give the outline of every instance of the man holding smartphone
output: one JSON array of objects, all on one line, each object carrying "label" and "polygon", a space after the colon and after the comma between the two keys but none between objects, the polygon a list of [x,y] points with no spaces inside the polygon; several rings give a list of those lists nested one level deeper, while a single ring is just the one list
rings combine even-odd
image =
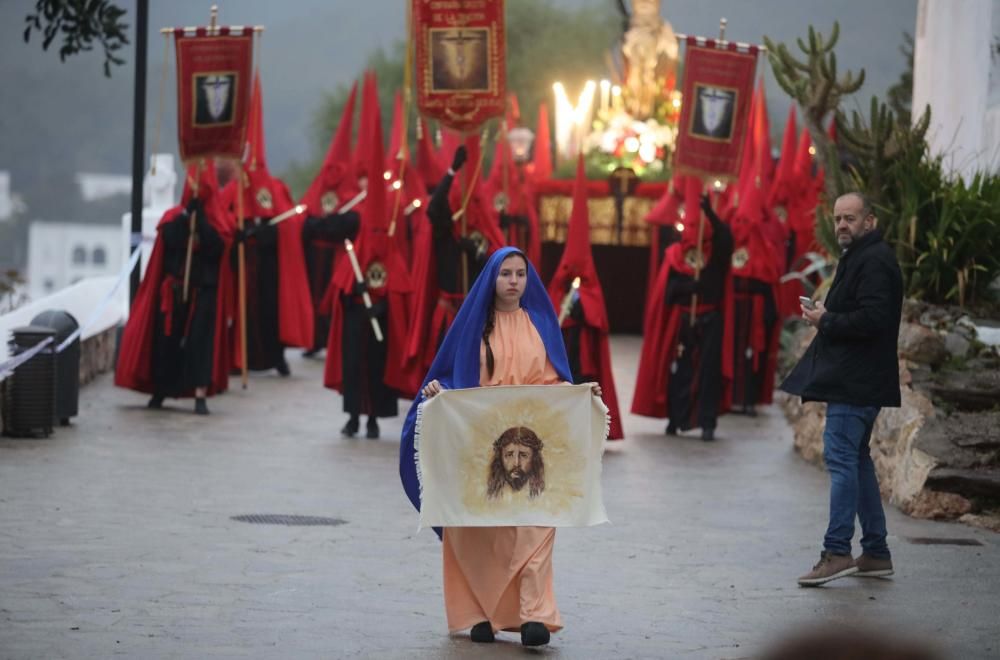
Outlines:
[{"label": "man holding smartphone", "polygon": [[[831,477],[829,522],[820,559],[811,571],[797,580],[801,586],[817,586],[844,576],[885,577],[893,573],[878,482],[869,446],[873,425],[881,407],[900,406],[897,347],[902,301],[902,276],[893,250],[883,239],[870,203],[862,193],[850,192],[838,198],[833,209],[836,237],[842,251],[832,285],[825,300],[802,306],[802,317],[818,331],[802,358],[780,387],[806,401],[827,401],[827,415],[824,436],[824,460]],[[855,515],[860,519],[862,555],[855,560],[851,555],[851,543],[855,529]]]}]

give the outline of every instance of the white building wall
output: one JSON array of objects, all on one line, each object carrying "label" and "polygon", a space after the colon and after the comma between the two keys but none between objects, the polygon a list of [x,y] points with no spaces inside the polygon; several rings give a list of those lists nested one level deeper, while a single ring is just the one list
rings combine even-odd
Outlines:
[{"label": "white building wall", "polygon": [[131,175],[96,173],[84,173],[75,175],[79,186],[82,199],[86,202],[99,200],[117,195],[128,195],[131,191]]},{"label": "white building wall", "polygon": [[[915,40],[913,98],[913,116],[917,119],[926,105],[931,105],[932,119],[928,139],[933,154],[944,154],[946,167],[967,179],[978,170],[996,171],[1000,165],[1000,147],[996,138],[1000,133],[1000,94],[990,88],[1000,83],[991,50],[994,46],[994,24],[1000,11],[1000,0],[919,0]],[[994,73],[991,84],[991,69]]]},{"label": "white building wall", "polygon": [[117,274],[124,264],[121,248],[123,238],[121,228],[115,225],[100,225],[65,222],[36,222],[29,225],[27,281],[29,298],[37,299],[60,290],[85,278]]}]

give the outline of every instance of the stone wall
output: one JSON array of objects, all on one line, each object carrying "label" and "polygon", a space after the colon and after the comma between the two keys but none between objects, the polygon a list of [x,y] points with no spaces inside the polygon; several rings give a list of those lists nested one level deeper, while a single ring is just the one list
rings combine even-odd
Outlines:
[{"label": "stone wall", "polygon": [[100,333],[85,340],[81,344],[81,359],[79,375],[80,386],[85,385],[101,374],[112,370],[115,364],[117,336],[119,331],[119,327],[112,327]]},{"label": "stone wall", "polygon": [[[1000,401],[1000,390],[991,389],[1000,376],[995,359],[996,349],[980,345],[959,313],[910,302],[904,308],[904,320],[900,332],[900,361],[901,407],[882,409],[872,433],[871,452],[884,498],[908,514],[919,518],[954,519],[1000,531],[1000,511],[997,506],[1000,481],[1000,439],[995,439],[1000,412],[989,410],[965,410],[940,397],[943,391],[959,391],[962,402]],[[793,428],[795,450],[809,462],[822,468],[825,404],[812,402],[804,404],[797,398],[779,392],[776,398]],[[816,331],[802,324],[784,344],[792,363],[805,351]],[[971,379],[974,386],[958,383],[962,378]]]}]

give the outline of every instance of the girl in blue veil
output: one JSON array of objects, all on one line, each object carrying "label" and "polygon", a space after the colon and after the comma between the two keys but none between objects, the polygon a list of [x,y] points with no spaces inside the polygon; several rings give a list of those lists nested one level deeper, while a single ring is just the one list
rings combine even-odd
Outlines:
[{"label": "girl in blue veil", "polygon": [[[417,448],[414,443],[418,405],[442,390],[494,385],[545,384],[572,383],[571,374],[558,320],[544,285],[524,255],[515,248],[506,247],[494,252],[466,297],[435,358],[404,423],[400,449],[400,475],[406,495],[419,511],[421,487],[417,469]],[[472,641],[492,643],[496,630],[520,631],[524,646],[548,644],[550,633],[563,627],[552,591],[552,553],[555,529],[538,527],[451,527],[436,531],[443,540],[445,605],[450,632],[471,628]],[[594,393],[600,397],[600,390],[595,384]]]}]

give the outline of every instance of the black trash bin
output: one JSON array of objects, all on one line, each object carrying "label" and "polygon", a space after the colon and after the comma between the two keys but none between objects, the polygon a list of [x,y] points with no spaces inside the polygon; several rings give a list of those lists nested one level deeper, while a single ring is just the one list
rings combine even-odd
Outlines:
[{"label": "black trash bin", "polygon": [[[78,337],[61,352],[56,355],[56,380],[55,421],[66,427],[70,422],[70,418],[78,415],[79,389],[79,375],[81,355],[80,341]],[[67,312],[60,310],[48,310],[32,318],[31,325],[56,330],[55,345],[59,345],[78,329],[79,325],[75,318]]]},{"label": "black trash bin", "polygon": [[[56,369],[56,346],[54,340],[36,355],[16,368],[13,374],[2,383],[3,434],[15,437],[46,437],[52,433],[55,416]],[[50,328],[31,326],[24,326],[13,330],[9,348],[12,357],[23,353],[50,337],[54,339],[56,332]]]}]

